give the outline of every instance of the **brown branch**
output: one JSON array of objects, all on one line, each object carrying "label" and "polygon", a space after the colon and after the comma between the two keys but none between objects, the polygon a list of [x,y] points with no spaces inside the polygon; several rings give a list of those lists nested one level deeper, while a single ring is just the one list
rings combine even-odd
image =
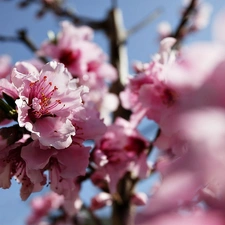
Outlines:
[{"label": "brown branch", "polygon": [[87,17],[81,16],[76,15],[73,11],[68,8],[64,7],[63,6],[63,1],[55,2],[48,2],[37,0],[23,0],[19,2],[19,7],[23,8],[33,4],[41,5],[41,7],[39,11],[38,10],[37,15],[39,18],[42,17],[45,13],[49,12],[53,12],[52,13],[59,17],[63,17],[69,20],[75,24],[80,25],[86,25],[96,30],[104,30],[105,28],[105,20],[95,20]]},{"label": "brown branch", "polygon": [[18,33],[18,39],[26,45],[32,52],[36,52],[37,50],[36,46],[32,42],[28,37],[27,35],[27,31],[24,29],[20,29],[22,30],[18,30],[17,35]]},{"label": "brown branch", "polygon": [[181,20],[177,28],[173,34],[172,33],[172,37],[176,38],[177,40],[172,49],[177,49],[179,46],[185,35],[187,30],[187,26],[191,16],[196,10],[197,4],[197,0],[191,0],[190,4],[189,5],[184,12]]},{"label": "brown branch", "polygon": [[[0,35],[0,41],[5,42],[14,42],[19,43],[19,42],[24,44],[29,49],[34,53],[38,50],[37,48],[28,36],[27,33],[28,32],[24,29],[21,29],[17,31],[17,36],[8,36]],[[38,57],[42,62],[46,63],[49,61],[44,57]]]},{"label": "brown branch", "polygon": [[59,7],[57,8],[51,7],[51,8],[49,7],[50,10],[54,12],[57,16],[65,17],[70,20],[75,24],[82,25],[86,25],[92,28],[93,29],[98,30],[105,29],[105,20],[99,20],[101,21],[91,19],[89,18],[78,16],[74,14],[71,10],[65,9]]},{"label": "brown branch", "polygon": [[54,13],[56,16],[63,17],[69,20],[75,24],[78,25],[85,25],[90,27],[95,30],[104,30],[106,29],[105,24],[105,20],[96,20],[86,17],[82,16],[78,16],[71,10],[67,8],[63,8],[59,3],[58,5],[52,4],[46,4],[42,6],[45,11],[50,11]]},{"label": "brown branch", "polygon": [[[18,36],[18,40],[19,40],[28,47],[31,51],[35,53],[38,49],[37,48],[28,36],[27,33],[28,32],[24,29],[20,29],[22,30],[18,30],[17,34]],[[46,63],[49,61],[44,57],[38,57],[42,62]]]},{"label": "brown branch", "polygon": [[91,209],[83,204],[83,206],[82,207],[88,212],[91,217],[93,222],[94,222],[95,225],[103,225],[102,221],[97,217]]}]

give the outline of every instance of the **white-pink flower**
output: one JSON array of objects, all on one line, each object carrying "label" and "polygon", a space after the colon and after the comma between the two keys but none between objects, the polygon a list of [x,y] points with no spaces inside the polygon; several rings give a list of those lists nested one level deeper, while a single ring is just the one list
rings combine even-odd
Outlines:
[{"label": "white-pink flower", "polygon": [[93,30],[86,26],[76,27],[71,23],[67,21],[63,21],[61,24],[61,30],[55,38],[55,40],[46,41],[42,46],[38,53],[45,56],[49,56],[58,61],[62,63],[66,66],[73,76],[79,77],[81,83],[90,86],[96,85],[98,79],[102,79],[115,80],[117,76],[115,69],[111,65],[106,62],[107,58],[101,48],[96,44],[92,42],[93,34]]},{"label": "white-pink flower", "polygon": [[[109,188],[112,194],[116,192],[116,186],[120,179],[124,176],[126,172],[130,172],[134,177],[145,178],[149,172],[149,168],[147,164],[147,155],[146,151],[149,144],[147,140],[133,127],[131,123],[121,118],[117,118],[114,124],[111,125],[103,136],[99,141],[96,147],[93,152],[93,159],[97,167],[97,169],[92,177],[94,183],[98,183],[96,179],[100,176],[102,180],[109,182]],[[97,173],[97,176],[94,174]]]},{"label": "white-pink flower", "polygon": [[[89,101],[96,105],[96,107],[100,112],[102,117],[106,118],[107,123],[111,123],[110,118],[108,115],[118,107],[118,100],[116,95],[109,95],[109,82],[115,81],[117,78],[117,72],[115,68],[107,62],[107,56],[99,46],[92,41],[93,32],[92,29],[86,26],[76,27],[71,23],[67,21],[63,21],[61,24],[61,31],[54,38],[54,40],[50,40],[43,43],[39,52],[42,56],[50,57],[64,64],[72,75],[74,77],[78,78],[79,83],[77,84],[87,86],[90,90],[90,95],[86,96],[85,102]],[[110,97],[111,102],[110,107],[106,107],[105,104],[106,98],[108,102]]]},{"label": "white-pink flower", "polygon": [[112,197],[109,193],[103,192],[101,192],[95,196],[91,199],[91,204],[90,208],[93,210],[97,210],[106,206],[108,206],[112,205]]},{"label": "white-pink flower", "polygon": [[12,73],[12,81],[18,92],[19,97],[16,101],[18,112],[18,122],[21,127],[24,127],[31,132],[33,139],[38,139],[43,146],[52,146],[57,149],[67,148],[72,142],[71,136],[75,135],[76,131],[70,120],[72,110],[76,110],[76,113],[79,114],[79,112],[83,107],[81,95],[88,90],[82,86],[78,88],[76,84],[76,80],[74,80],[63,64],[52,61],[44,66],[40,72],[32,65],[25,62],[17,63]]},{"label": "white-pink flower", "polygon": [[189,107],[195,107],[200,105],[213,104],[219,105],[224,104],[221,100],[221,96],[223,95],[223,82],[219,82],[223,80],[224,55],[224,46],[214,43],[205,42],[193,44],[193,45],[183,48],[176,56],[173,50],[171,50],[173,39],[167,38],[161,42],[160,53],[155,55],[153,61],[144,66],[143,70],[138,73],[134,78],[131,78],[129,83],[124,92],[121,93],[122,102],[125,108],[130,108],[133,112],[131,119],[139,116],[139,114],[143,117],[144,115],[162,125],[163,121],[168,119],[170,115],[172,115],[180,110],[184,110]]},{"label": "white-pink flower", "polygon": [[49,175],[48,177],[51,189],[53,191],[63,196],[67,199],[72,198],[73,194],[77,192],[77,188],[75,182],[75,180],[78,176],[85,175],[86,171],[89,161],[89,155],[90,147],[86,147],[75,144],[73,144],[69,147],[61,151],[51,148],[41,149],[37,140],[30,144],[22,148],[21,155],[26,164],[26,172],[32,183],[36,184],[43,181],[44,171],[49,170]]},{"label": "white-pink flower", "polygon": [[50,211],[59,209],[59,208],[64,202],[64,197],[57,194],[53,192],[51,192],[43,196],[39,196],[32,199],[31,204],[32,212],[27,219],[26,222],[27,225],[34,225],[39,223],[44,217],[48,216],[48,214]]}]

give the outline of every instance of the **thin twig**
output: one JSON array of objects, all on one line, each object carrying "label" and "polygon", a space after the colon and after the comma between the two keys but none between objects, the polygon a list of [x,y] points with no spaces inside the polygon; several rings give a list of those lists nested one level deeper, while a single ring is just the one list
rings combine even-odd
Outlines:
[{"label": "thin twig", "polygon": [[38,16],[42,16],[47,12],[53,12],[56,16],[61,17],[63,17],[71,21],[75,24],[80,25],[86,25],[96,30],[105,30],[105,20],[99,20],[101,21],[96,20],[86,17],[82,16],[78,16],[71,10],[69,8],[63,7],[63,2],[58,2],[60,3],[55,2],[49,3],[44,1],[36,0],[24,0],[19,3],[20,8],[21,7],[26,7],[32,4],[35,4],[40,5],[41,3],[41,8],[37,14]]},{"label": "thin twig", "polygon": [[127,36],[129,36],[137,32],[144,27],[150,23],[154,20],[162,13],[162,10],[163,9],[159,8],[157,9],[152,13],[145,18],[137,24],[132,28],[127,31]]},{"label": "thin twig", "polygon": [[[28,36],[27,33],[28,32],[24,29],[22,29],[17,32],[18,36],[18,39],[28,47],[31,51],[35,53],[38,49],[37,48]],[[41,57],[38,57],[42,62],[47,63],[48,61],[45,57],[39,56]]]},{"label": "thin twig", "polygon": [[178,48],[180,43],[185,35],[186,27],[190,19],[190,16],[195,12],[197,4],[197,0],[192,0],[189,5],[186,9],[178,26],[174,33],[173,35],[172,33],[172,37],[176,38],[177,40],[172,49],[176,49]]},{"label": "thin twig", "polygon": [[66,17],[72,21],[73,23],[81,25],[86,25],[96,30],[106,29],[105,28],[105,21],[103,20],[95,20],[88,18],[79,16],[79,17],[74,14],[71,10],[59,8],[58,9],[52,8],[51,9],[59,16]]},{"label": "thin twig", "polygon": [[60,17],[64,17],[68,19],[74,23],[74,24],[81,25],[85,25],[91,27],[92,29],[99,30],[105,30],[106,28],[105,24],[105,20],[95,20],[87,17],[81,16],[77,16],[73,11],[66,8],[62,8],[59,4],[57,7],[52,5],[48,5],[47,10],[50,11],[51,11],[56,15]]},{"label": "thin twig", "polygon": [[[19,42],[24,44],[29,49],[34,53],[38,50],[37,48],[28,36],[27,33],[28,32],[24,29],[21,29],[17,31],[17,36],[8,36],[0,35],[0,42],[14,42],[19,43]],[[44,57],[40,57],[42,56],[38,57],[42,62],[46,63],[49,61]]]},{"label": "thin twig", "polygon": [[18,30],[17,35],[18,33],[18,39],[24,43],[32,52],[36,52],[37,50],[37,49],[33,42],[29,39],[27,35],[27,31],[24,29],[20,29],[22,30]]},{"label": "thin twig", "polygon": [[10,36],[6,36],[0,35],[0,41],[3,42],[19,42],[19,41],[18,37]]}]

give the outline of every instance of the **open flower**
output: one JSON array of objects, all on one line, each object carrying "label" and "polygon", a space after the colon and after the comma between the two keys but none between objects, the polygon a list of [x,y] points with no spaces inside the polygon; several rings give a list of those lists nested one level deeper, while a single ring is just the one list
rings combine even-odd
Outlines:
[{"label": "open flower", "polygon": [[[118,101],[117,96],[113,94],[109,94],[109,82],[115,81],[117,78],[117,73],[115,69],[112,65],[107,62],[107,57],[101,48],[96,44],[92,41],[93,37],[93,30],[86,26],[75,27],[72,23],[64,20],[61,24],[61,29],[59,33],[55,36],[42,44],[41,48],[38,52],[39,55],[44,56],[50,57],[58,62],[63,63],[68,70],[72,75],[74,77],[78,78],[78,84],[87,86],[90,90],[90,95],[86,96],[85,102],[89,101],[95,104],[102,117],[104,117],[107,121],[107,123],[111,123],[111,120],[109,114],[117,109],[118,105]],[[111,101],[110,107],[107,107],[105,102]]]},{"label": "open flower", "polygon": [[75,135],[75,129],[70,120],[71,112],[72,110],[76,109],[77,115],[83,106],[81,95],[88,90],[82,86],[78,88],[76,84],[76,80],[72,78],[69,72],[65,68],[63,64],[52,61],[44,66],[40,73],[38,71],[33,65],[25,62],[17,63],[12,73],[12,82],[18,91],[19,99],[16,100],[16,104],[18,109],[18,122],[21,127],[24,127],[31,132],[33,139],[39,139],[40,143],[45,146],[52,146],[57,149],[67,148],[72,142],[71,136]]},{"label": "open flower", "polygon": [[26,164],[26,172],[32,183],[40,183],[40,179],[43,175],[44,171],[49,170],[49,181],[51,189],[55,192],[61,195],[64,195],[65,198],[71,198],[71,197],[76,189],[75,180],[78,176],[85,174],[89,161],[89,153],[90,147],[85,147],[74,144],[67,148],[62,151],[57,150],[52,148],[41,149],[39,145],[38,141],[34,141],[34,142],[22,148],[21,156]]},{"label": "open flower", "polygon": [[137,130],[133,128],[132,124],[121,118],[117,118],[114,124],[108,127],[108,129],[104,135],[100,140],[93,152],[93,158],[97,168],[96,172],[93,174],[92,179],[93,183],[97,184],[98,177],[99,178],[109,183],[109,188],[111,193],[115,193],[117,184],[122,177],[127,173],[125,172],[130,172],[133,177],[145,178],[150,170],[146,162],[147,156],[146,150],[148,147],[148,142]]}]

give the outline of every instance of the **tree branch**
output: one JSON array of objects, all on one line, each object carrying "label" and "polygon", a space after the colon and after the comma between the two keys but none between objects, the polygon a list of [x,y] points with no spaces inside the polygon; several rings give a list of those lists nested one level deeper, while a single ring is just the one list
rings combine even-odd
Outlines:
[{"label": "tree branch", "polygon": [[[15,42],[19,43],[19,42],[24,44],[29,49],[34,53],[38,50],[34,43],[33,43],[29,37],[28,38],[27,31],[25,29],[21,29],[17,31],[17,36],[8,36],[0,35],[0,41],[5,42]],[[43,57],[38,57],[42,62],[46,63],[48,62],[47,58]]]},{"label": "tree branch", "polygon": [[192,14],[195,12],[197,4],[197,0],[191,0],[190,4],[189,5],[186,9],[178,26],[174,33],[173,32],[172,37],[176,38],[177,40],[172,49],[177,49],[179,46],[186,33],[187,30],[186,29],[188,23]]}]

